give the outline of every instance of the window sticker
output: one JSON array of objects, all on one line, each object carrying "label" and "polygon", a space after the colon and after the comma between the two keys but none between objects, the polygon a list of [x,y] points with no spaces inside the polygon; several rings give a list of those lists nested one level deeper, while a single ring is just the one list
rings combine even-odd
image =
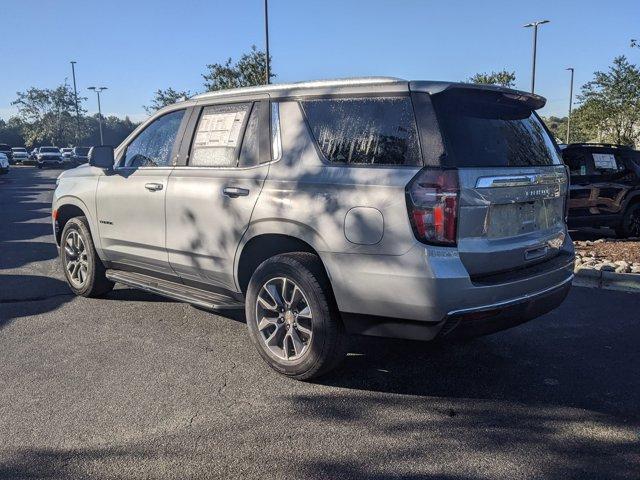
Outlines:
[{"label": "window sticker", "polygon": [[205,107],[200,118],[196,131],[189,165],[194,166],[212,166],[229,167],[236,166],[236,148],[239,144],[243,124],[248,108],[247,104],[240,105],[226,105]]},{"label": "window sticker", "polygon": [[236,112],[227,112],[223,113],[213,112],[208,112],[206,108],[201,118],[196,135],[195,142],[195,147],[235,147],[238,141],[241,128],[246,111],[244,109]]},{"label": "window sticker", "polygon": [[596,169],[611,170],[617,170],[617,166],[614,154],[593,153],[592,156],[593,156],[594,164]]}]

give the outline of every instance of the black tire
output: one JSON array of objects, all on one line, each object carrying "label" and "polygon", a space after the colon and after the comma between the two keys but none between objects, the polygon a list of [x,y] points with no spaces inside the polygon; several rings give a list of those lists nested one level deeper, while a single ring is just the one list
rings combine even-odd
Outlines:
[{"label": "black tire", "polygon": [[[73,292],[77,295],[87,297],[98,297],[110,292],[115,284],[106,278],[104,265],[96,253],[86,217],[81,216],[72,218],[65,224],[61,237],[60,248],[60,258],[67,283]],[[67,248],[69,240],[75,238],[75,234],[81,237],[84,247],[82,250],[83,256],[83,263],[86,263],[86,272],[83,283],[79,283],[77,279],[74,279],[72,273],[67,266],[78,257]]]},{"label": "black tire", "polygon": [[626,209],[621,222],[615,229],[616,233],[619,238],[640,237],[640,202],[636,202],[628,206]]},{"label": "black tire", "polygon": [[[300,380],[310,379],[323,375],[337,366],[345,358],[347,337],[333,295],[328,279],[319,258],[313,254],[301,252],[294,252],[275,256],[263,262],[256,270],[250,280],[246,297],[246,318],[250,337],[259,353],[268,365],[279,373]],[[307,303],[313,317],[309,319],[312,333],[304,343],[305,347],[299,358],[287,360],[278,356],[266,345],[265,338],[258,327],[258,297],[264,285],[282,278],[286,278],[301,290],[304,303]],[[293,329],[295,323],[285,327]]]}]

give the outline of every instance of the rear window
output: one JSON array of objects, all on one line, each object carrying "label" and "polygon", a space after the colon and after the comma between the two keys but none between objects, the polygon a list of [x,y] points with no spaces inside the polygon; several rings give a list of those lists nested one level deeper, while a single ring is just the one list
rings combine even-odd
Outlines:
[{"label": "rear window", "polygon": [[89,149],[89,147],[76,147],[74,150],[77,155],[88,155]]},{"label": "rear window", "polygon": [[432,100],[447,150],[445,166],[472,167],[520,167],[553,165],[562,164],[554,144],[541,121],[530,108],[520,102],[506,98],[502,93],[462,90],[453,90],[432,96]]},{"label": "rear window", "polygon": [[338,164],[371,165],[421,165],[415,120],[411,103],[409,97],[379,97],[377,98],[344,98],[308,100],[301,103],[317,145],[327,161]]},{"label": "rear window", "polygon": [[60,153],[60,151],[58,148],[54,147],[41,147],[40,150],[41,153]]}]

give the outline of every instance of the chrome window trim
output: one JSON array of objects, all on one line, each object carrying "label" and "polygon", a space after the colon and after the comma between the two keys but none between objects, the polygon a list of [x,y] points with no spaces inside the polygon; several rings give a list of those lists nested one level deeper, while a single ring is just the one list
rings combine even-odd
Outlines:
[{"label": "chrome window trim", "polygon": [[513,175],[491,176],[481,177],[477,179],[475,187],[480,188],[518,187],[519,186],[545,185],[561,183],[566,183],[566,175],[559,173],[549,173],[529,174]]}]

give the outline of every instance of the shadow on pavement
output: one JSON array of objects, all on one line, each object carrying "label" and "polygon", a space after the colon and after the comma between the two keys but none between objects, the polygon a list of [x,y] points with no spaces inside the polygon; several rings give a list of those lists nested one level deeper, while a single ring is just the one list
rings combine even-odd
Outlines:
[{"label": "shadow on pavement", "polygon": [[359,337],[353,337],[348,356],[342,367],[320,380],[322,384],[351,389],[435,397],[506,400],[532,404],[574,407],[640,420],[640,348],[640,321],[629,312],[637,311],[638,295],[602,290],[594,290],[574,287],[568,299],[559,309],[519,327],[465,344],[433,344]]},{"label": "shadow on pavement", "polygon": [[66,283],[55,278],[35,275],[9,275],[1,274],[0,279],[0,329],[7,325],[9,321],[15,318],[39,314],[54,310],[71,299],[73,295]]},{"label": "shadow on pavement", "polygon": [[6,242],[2,241],[2,254],[0,257],[0,270],[7,269],[15,269],[29,264],[35,262],[40,262],[53,259],[57,257],[57,251],[55,246],[50,242],[29,241],[31,242],[19,241]]}]

